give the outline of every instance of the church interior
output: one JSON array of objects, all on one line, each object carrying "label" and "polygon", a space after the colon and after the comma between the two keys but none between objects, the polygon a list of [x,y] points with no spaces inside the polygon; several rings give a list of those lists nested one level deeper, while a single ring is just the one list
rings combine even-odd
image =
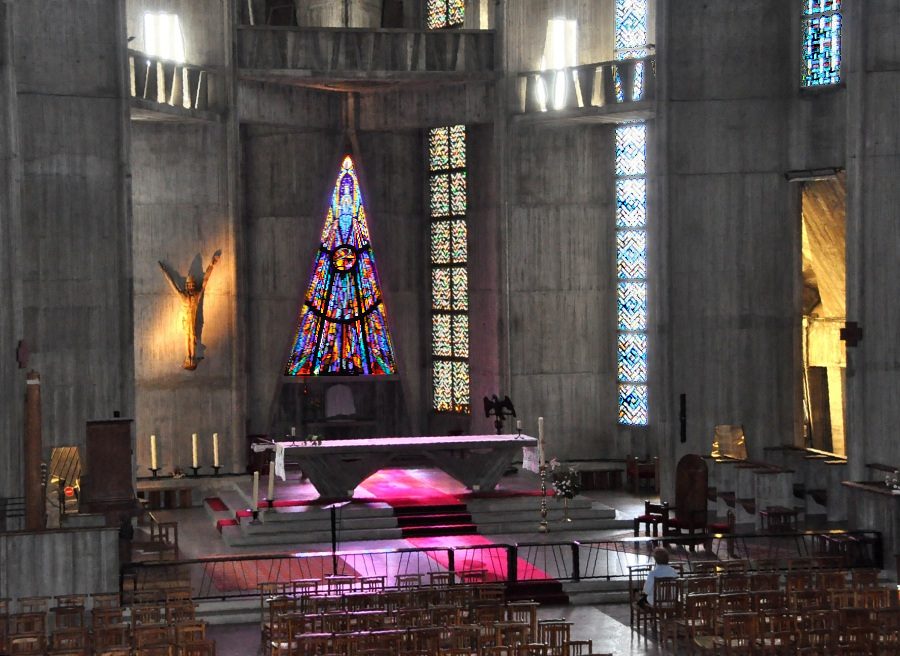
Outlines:
[{"label": "church interior", "polygon": [[900,2],[884,0],[0,0],[0,431],[0,655],[115,656],[347,655],[486,656],[695,653],[900,654],[900,461],[891,437],[900,426],[900,232],[891,217],[900,205]]}]

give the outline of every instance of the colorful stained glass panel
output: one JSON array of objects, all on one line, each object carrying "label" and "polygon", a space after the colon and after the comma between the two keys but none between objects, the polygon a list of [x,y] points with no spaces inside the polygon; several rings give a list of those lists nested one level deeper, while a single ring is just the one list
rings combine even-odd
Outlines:
[{"label": "colorful stained glass panel", "polygon": [[434,406],[435,410],[444,412],[453,410],[453,362],[442,360],[434,359],[432,366],[432,377]]},{"label": "colorful stained glass panel", "polygon": [[828,12],[837,11],[841,9],[841,0],[803,0],[804,12],[805,15],[811,15]]},{"label": "colorful stained glass panel", "polygon": [[465,358],[469,358],[469,331],[468,316],[463,314],[453,316],[453,355],[456,357]]},{"label": "colorful stained glass panel", "polygon": [[449,131],[447,127],[442,127],[433,129],[429,131],[429,156],[430,168],[432,171],[448,169],[449,164]]},{"label": "colorful stained glass panel", "polygon": [[458,311],[463,311],[468,310],[468,290],[467,269],[464,267],[453,267],[452,272],[452,286],[453,294],[452,309]]},{"label": "colorful stained glass panel", "polygon": [[436,265],[449,264],[451,260],[451,226],[449,221],[435,221],[431,223],[431,263]]},{"label": "colorful stained glass panel", "polygon": [[465,0],[447,0],[447,24],[450,26],[459,26],[464,23],[465,15]]},{"label": "colorful stained glass panel", "polygon": [[621,125],[616,128],[616,145],[615,162],[616,176],[641,176],[646,174],[646,125],[642,123]]},{"label": "colorful stained glass panel", "polygon": [[618,349],[617,353],[618,371],[618,378],[620,382],[647,382],[647,335],[643,333],[619,333],[618,338]]},{"label": "colorful stained glass panel", "polygon": [[820,16],[804,19],[803,70],[802,85],[806,87],[831,85],[841,82],[841,30],[842,20],[840,12],[826,16]]},{"label": "colorful stained glass panel", "polygon": [[619,391],[619,423],[627,425],[646,425],[648,421],[648,409],[647,386],[641,385],[621,384],[618,389]]},{"label": "colorful stained glass panel", "polygon": [[646,282],[619,282],[617,288],[618,330],[625,331],[645,331],[647,326]]},{"label": "colorful stained glass panel", "polygon": [[466,167],[466,131],[464,125],[457,125],[449,127],[450,144],[449,148],[450,154],[450,168],[462,168]]},{"label": "colorful stained glass panel", "polygon": [[615,9],[615,47],[617,51],[644,47],[648,40],[648,0],[616,0]]},{"label": "colorful stained glass panel", "polygon": [[451,273],[449,269],[445,268],[434,268],[432,271],[432,306],[434,310],[451,310]]},{"label": "colorful stained glass panel", "polygon": [[646,277],[646,230],[619,230],[617,234],[617,274],[620,279],[642,279]]},{"label": "colorful stained glass panel", "polygon": [[452,321],[453,317],[448,314],[432,314],[433,325],[432,336],[432,354],[439,357],[451,357],[453,354],[453,336],[451,330]]},{"label": "colorful stained glass panel", "polygon": [[444,217],[450,215],[450,183],[448,174],[436,174],[431,176],[430,185],[430,204],[432,217]]},{"label": "colorful stained glass panel", "polygon": [[458,219],[450,222],[452,234],[452,259],[455,264],[463,264],[467,262],[467,222],[463,219]]},{"label": "colorful stained glass panel", "polygon": [[390,336],[372,249],[368,237],[362,192],[351,157],[345,156],[337,177],[322,232],[322,239],[298,322],[298,328],[284,374],[290,376],[339,374],[344,375],[372,375],[391,374],[396,372]]},{"label": "colorful stained glass panel", "polygon": [[468,412],[470,403],[469,391],[470,385],[469,366],[468,362],[453,361],[452,364],[452,380],[454,400],[454,411],[459,412]]},{"label": "colorful stained glass panel", "polygon": [[466,213],[467,209],[466,184],[466,171],[452,173],[450,177],[451,214],[455,215],[462,215]]},{"label": "colorful stained glass panel", "polygon": [[626,178],[616,180],[616,219],[617,227],[622,228],[643,227],[646,222],[646,180],[642,178]]}]

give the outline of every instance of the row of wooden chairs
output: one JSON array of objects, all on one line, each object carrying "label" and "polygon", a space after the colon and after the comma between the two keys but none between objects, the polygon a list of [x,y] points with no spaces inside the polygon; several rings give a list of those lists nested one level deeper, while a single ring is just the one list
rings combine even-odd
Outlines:
[{"label": "row of wooden chairs", "polygon": [[0,598],[0,617],[10,614],[14,611],[21,613],[47,612],[52,610],[73,607],[85,609],[91,608],[93,609],[119,607],[119,593],[74,594],[60,595],[52,597],[48,596],[34,596],[20,597],[14,600],[7,598]]}]

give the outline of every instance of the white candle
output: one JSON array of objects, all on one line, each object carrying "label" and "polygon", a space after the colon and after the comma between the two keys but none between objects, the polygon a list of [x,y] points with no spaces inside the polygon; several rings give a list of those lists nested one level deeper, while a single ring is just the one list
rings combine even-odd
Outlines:
[{"label": "white candle", "polygon": [[274,461],[270,461],[269,465],[268,474],[268,491],[267,498],[270,502],[274,499],[275,477],[275,465]]},{"label": "white candle", "polygon": [[255,471],[253,478],[253,510],[258,510],[259,506],[259,471]]},{"label": "white candle", "polygon": [[157,451],[156,434],[150,436],[150,451],[151,469],[157,469]]},{"label": "white candle", "polygon": [[198,459],[198,434],[193,432],[192,437],[192,468],[199,468]]},{"label": "white candle", "polygon": [[543,467],[545,466],[544,437],[544,421],[543,417],[538,417],[538,440],[539,462],[540,466]]},{"label": "white candle", "polygon": [[213,467],[220,467],[219,458],[219,446],[218,433],[213,433]]},{"label": "white candle", "polygon": [[294,437],[296,436],[296,430],[295,426],[292,426],[291,429],[291,436]]},{"label": "white candle", "polygon": [[516,429],[520,431],[523,429],[523,424],[522,420],[517,420],[516,423]]}]

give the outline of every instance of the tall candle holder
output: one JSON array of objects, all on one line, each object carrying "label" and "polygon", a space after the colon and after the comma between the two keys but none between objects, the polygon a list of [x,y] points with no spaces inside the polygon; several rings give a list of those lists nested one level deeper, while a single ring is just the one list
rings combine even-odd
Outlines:
[{"label": "tall candle holder", "polygon": [[214,472],[214,476],[219,476],[219,471],[221,467],[218,465],[214,465],[213,468]]},{"label": "tall candle holder", "polygon": [[198,476],[198,472],[200,468],[201,467],[196,467],[192,466],[191,468],[193,472],[192,477],[196,477]]},{"label": "tall candle holder", "polygon": [[156,468],[150,467],[151,468],[147,468],[151,471],[153,479],[154,478],[158,478],[158,473],[160,470],[160,468]]},{"label": "tall candle holder", "polygon": [[257,509],[253,509],[252,512],[252,518],[250,523],[254,525],[262,524],[259,518],[259,510]]},{"label": "tall candle holder", "polygon": [[549,532],[549,527],[547,519],[548,510],[547,509],[547,501],[546,494],[547,490],[546,485],[546,465],[541,464],[539,468],[541,493],[541,499],[540,514],[541,518],[539,526],[539,532],[545,533]]}]

